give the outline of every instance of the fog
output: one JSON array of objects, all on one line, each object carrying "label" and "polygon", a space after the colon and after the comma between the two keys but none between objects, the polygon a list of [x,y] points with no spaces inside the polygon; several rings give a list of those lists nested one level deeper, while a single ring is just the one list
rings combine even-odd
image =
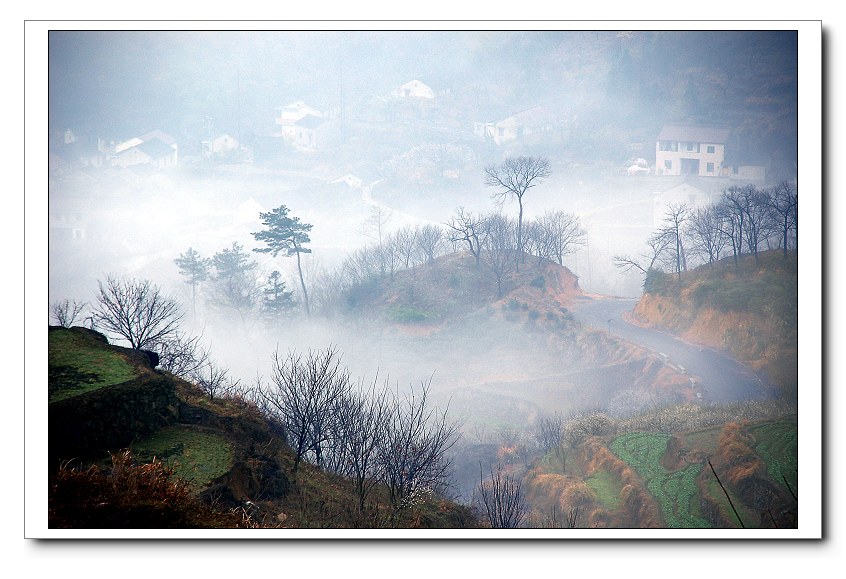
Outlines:
[{"label": "fog", "polygon": [[[591,366],[566,357],[523,327],[492,318],[443,327],[431,334],[404,333],[364,316],[352,319],[292,313],[289,320],[270,329],[259,318],[224,313],[207,303],[201,283],[195,313],[191,313],[191,289],[173,261],[191,247],[207,258],[237,242],[256,260],[262,281],[274,270],[282,272],[287,288],[300,298],[295,258],[251,252],[260,247],[252,234],[262,229],[260,214],[282,205],[312,228],[303,264],[307,287],[339,267],[355,250],[378,242],[373,226],[374,207],[385,211],[383,237],[408,226],[432,224],[443,227],[459,206],[478,214],[499,211],[516,217],[517,203],[496,204],[485,181],[485,167],[517,155],[549,158],[551,175],[526,193],[524,221],[558,210],[577,215],[586,233],[585,243],[564,259],[585,292],[638,298],[643,277],[613,267],[614,254],[642,252],[662,210],[661,195],[687,183],[709,198],[743,177],[690,178],[655,174],[655,139],[666,123],[691,123],[731,127],[725,164],[767,168],[759,186],[796,177],[796,32],[757,31],[525,31],[219,32],[51,31],[49,50],[49,298],[93,301],[98,281],[111,274],[151,280],[185,305],[185,330],[202,338],[214,357],[244,384],[269,373],[273,352],[337,345],[353,376],[371,382],[378,377],[402,386],[431,379],[436,402],[447,405],[473,428],[527,427],[540,411],[570,412],[609,404],[584,393],[569,375]],[[175,142],[173,162],[120,156],[121,143],[159,130]],[[285,136],[282,108],[300,102],[318,113],[314,131]],[[516,137],[499,139],[500,122],[519,113]],[[593,391],[612,397],[622,387],[616,383]],[[649,174],[628,173],[643,158]]]}]

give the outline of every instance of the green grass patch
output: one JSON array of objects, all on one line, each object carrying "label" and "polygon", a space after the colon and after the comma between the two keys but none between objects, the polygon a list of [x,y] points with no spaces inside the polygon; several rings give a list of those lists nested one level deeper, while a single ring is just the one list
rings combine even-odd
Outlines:
[{"label": "green grass patch", "polygon": [[630,433],[621,436],[612,441],[610,448],[617,456],[635,469],[646,481],[647,488],[659,504],[666,523],[671,528],[707,528],[711,526],[709,522],[701,516],[698,500],[698,491],[696,479],[702,469],[702,465],[690,465],[678,471],[670,472],[661,465],[660,461],[666,450],[670,435],[658,433]]},{"label": "green grass patch", "polygon": [[214,479],[224,474],[231,468],[233,457],[233,446],[222,436],[194,428],[176,425],[159,430],[155,434],[132,445],[132,453],[138,460],[150,462],[155,458],[173,468],[175,475],[189,482],[195,490],[201,489]]},{"label": "green grass patch", "polygon": [[104,347],[100,347],[85,335],[69,330],[53,330],[49,332],[48,351],[49,376],[48,383],[50,402],[58,401],[107,386],[126,382],[136,377],[136,369],[119,354]]},{"label": "green grass patch", "polygon": [[798,476],[798,431],[797,424],[792,422],[778,422],[759,425],[749,429],[755,441],[753,449],[764,461],[767,467],[767,473],[777,484],[784,485],[786,480],[793,492],[797,494]]},{"label": "green grass patch", "polygon": [[431,312],[418,309],[412,306],[406,305],[395,305],[389,311],[390,320],[399,323],[413,324],[418,323],[424,323],[432,321],[436,318]]},{"label": "green grass patch", "polygon": [[585,483],[595,494],[598,500],[602,506],[610,510],[617,510],[623,507],[620,497],[622,489],[622,483],[615,475],[603,470],[598,470],[594,475],[585,479]]}]

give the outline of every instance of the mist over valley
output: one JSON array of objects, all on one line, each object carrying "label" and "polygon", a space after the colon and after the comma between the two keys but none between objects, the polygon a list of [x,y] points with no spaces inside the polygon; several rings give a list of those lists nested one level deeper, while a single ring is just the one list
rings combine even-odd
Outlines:
[{"label": "mist over valley", "polygon": [[[204,385],[176,368],[164,344],[192,344],[219,383],[208,399],[250,399],[272,415],[256,394],[280,377],[285,357],[331,351],[363,400],[381,388],[419,396],[455,424],[455,439],[443,447],[444,468],[425,488],[465,506],[486,505],[491,482],[523,481],[521,525],[539,528],[736,526],[711,482],[697,482],[708,506],[667,511],[653,487],[638,500],[628,478],[639,466],[606,466],[617,482],[606,498],[594,464],[607,451],[624,462],[629,433],[652,432],[678,453],[661,464],[677,473],[706,455],[729,470],[732,457],[717,458],[717,436],[742,436],[723,429],[696,443],[682,432],[796,419],[797,87],[795,31],[275,32],[106,32],[66,30],[50,32],[49,290],[51,326],[85,326],[126,347],[127,335],[103,325],[103,297],[117,280],[148,280],[180,309],[177,329],[136,349],[155,351],[161,372]],[[745,517],[759,517],[754,497],[766,495],[773,523],[794,524],[789,491],[761,478],[744,490]],[[323,468],[343,462],[328,439],[310,442],[295,459]],[[421,489],[405,489],[400,502],[390,482],[391,525],[406,526]],[[114,42],[132,42],[140,49],[115,55],[104,48]],[[363,486],[355,525],[369,525]],[[497,526],[489,508],[480,515],[481,526]]]}]

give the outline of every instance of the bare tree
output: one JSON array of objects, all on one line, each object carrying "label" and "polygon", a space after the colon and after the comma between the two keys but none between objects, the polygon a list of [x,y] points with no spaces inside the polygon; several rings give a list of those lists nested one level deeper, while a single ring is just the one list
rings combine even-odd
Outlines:
[{"label": "bare tree", "polygon": [[372,490],[382,478],[382,467],[378,452],[384,434],[389,408],[387,401],[388,389],[377,390],[375,379],[373,385],[366,391],[351,391],[340,398],[337,405],[337,417],[331,450],[331,455],[327,461],[327,466],[333,471],[350,478],[353,482],[358,500],[359,513],[364,511],[367,498]]},{"label": "bare tree", "polygon": [[562,446],[564,441],[564,428],[565,420],[563,416],[557,412],[553,414],[543,414],[538,417],[535,423],[533,431],[533,436],[535,440],[544,453],[555,452],[557,458],[561,461],[566,472],[566,464]]},{"label": "bare tree", "polygon": [[120,278],[108,276],[105,282],[98,282],[99,290],[92,316],[97,325],[129,342],[133,349],[143,349],[150,345],[159,343],[175,335],[183,315],[177,302],[163,294],[158,287],[147,280]]},{"label": "bare tree", "polygon": [[512,220],[501,214],[489,215],[485,220],[485,229],[486,233],[485,250],[482,261],[486,268],[493,274],[496,283],[498,299],[503,297],[503,284],[506,278],[516,270],[516,246],[515,242],[516,227]]},{"label": "bare tree", "polygon": [[778,224],[779,231],[781,238],[781,245],[784,257],[787,257],[787,251],[790,245],[791,232],[793,236],[793,246],[798,248],[799,236],[799,223],[798,198],[796,188],[788,181],[783,181],[771,189],[770,198],[770,205],[774,215],[774,219]]},{"label": "bare tree", "polygon": [[705,263],[713,263],[719,260],[730,240],[721,226],[719,214],[716,205],[708,205],[694,210],[691,215],[685,231],[686,237],[690,242],[690,252],[694,255],[699,256]]},{"label": "bare tree", "polygon": [[626,272],[637,270],[646,275],[651,271],[656,270],[656,265],[660,263],[671,241],[668,237],[660,235],[653,235],[646,241],[650,251],[645,254],[641,254],[640,258],[634,258],[626,254],[618,254],[613,257],[613,262],[615,266]]},{"label": "bare tree", "polygon": [[433,263],[435,258],[439,256],[443,250],[444,240],[444,232],[441,227],[431,224],[427,224],[418,229],[416,233],[417,247],[422,255],[422,259],[429,263]]},{"label": "bare tree", "polygon": [[58,325],[67,328],[72,327],[80,315],[87,305],[88,302],[64,299],[53,302],[50,307],[51,317]]},{"label": "bare tree", "polygon": [[667,238],[667,243],[666,247],[669,253],[672,257],[673,269],[677,274],[680,281],[682,271],[686,271],[687,267],[684,243],[684,230],[685,224],[690,215],[691,211],[690,207],[685,203],[670,203],[667,208],[662,226],[655,235]]},{"label": "bare tree", "polygon": [[531,223],[532,234],[526,235],[535,237],[533,245],[538,249],[536,256],[548,259],[554,259],[559,265],[563,265],[564,256],[574,252],[579,247],[585,244],[586,234],[580,223],[579,217],[574,214],[560,211],[548,211]]},{"label": "bare tree", "polygon": [[448,408],[442,412],[428,406],[428,395],[431,382],[429,378],[416,393],[413,388],[409,395],[402,397],[397,393],[389,403],[390,407],[385,422],[385,429],[379,449],[383,480],[388,489],[394,520],[399,513],[414,504],[417,499],[441,484],[447,479],[452,462],[448,452],[458,440],[460,424],[447,419]]},{"label": "bare tree", "polygon": [[204,364],[192,371],[190,379],[205,392],[208,397],[213,400],[218,397],[224,396],[237,388],[240,381],[232,381],[229,376],[229,369],[221,366],[207,359]]},{"label": "bare tree", "polygon": [[772,189],[769,199],[771,208],[774,215],[774,220],[778,225],[784,257],[786,258],[792,232],[793,242],[794,247],[798,246],[798,200],[797,191],[789,181],[782,181]]},{"label": "bare tree", "polygon": [[735,264],[737,267],[739,258],[743,253],[743,247],[745,227],[745,213],[743,210],[743,202],[741,192],[741,187],[732,186],[724,191],[717,205],[717,211],[720,218],[721,228],[723,232],[728,238],[731,244]]},{"label": "bare tree", "polygon": [[489,479],[485,480],[480,464],[480,483],[476,489],[488,521],[492,528],[518,528],[528,512],[527,502],[522,489],[520,480],[508,474],[504,473],[501,464],[497,464],[495,471],[491,466]]},{"label": "bare tree", "polygon": [[480,265],[482,248],[484,245],[486,236],[485,221],[483,217],[474,215],[460,206],[455,212],[455,216],[446,224],[450,231],[449,236],[449,240],[455,243],[466,243],[471,254],[475,258],[476,266]]},{"label": "bare tree", "polygon": [[350,389],[349,371],[341,367],[337,348],[331,346],[321,351],[309,350],[305,356],[295,352],[289,352],[286,358],[281,358],[278,351],[274,355],[272,384],[262,388],[258,394],[268,412],[286,427],[289,440],[295,454],[293,473],[297,472],[300,463],[309,452],[313,455],[316,463],[320,465],[323,458],[323,448],[329,439],[332,431],[331,421],[336,419],[336,404]]},{"label": "bare tree", "polygon": [[181,378],[188,379],[203,366],[209,362],[210,354],[201,344],[201,335],[192,337],[180,332],[176,332],[158,341],[150,347],[159,354],[160,365],[163,369]]},{"label": "bare tree", "polygon": [[527,191],[538,184],[552,173],[548,159],[541,157],[530,157],[521,156],[508,158],[498,165],[490,165],[485,168],[485,185],[500,189],[492,196],[501,203],[513,196],[517,199],[519,208],[517,226],[517,260],[521,258],[523,251],[523,227],[524,197]]},{"label": "bare tree", "polygon": [[393,233],[390,237],[391,242],[401,263],[406,269],[414,265],[414,258],[417,251],[418,240],[417,239],[418,228],[409,226],[404,226]]}]

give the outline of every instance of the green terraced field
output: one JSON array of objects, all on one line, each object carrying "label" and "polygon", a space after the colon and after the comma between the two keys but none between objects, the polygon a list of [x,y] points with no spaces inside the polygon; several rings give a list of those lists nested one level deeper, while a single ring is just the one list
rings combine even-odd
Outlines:
[{"label": "green terraced field", "polygon": [[702,469],[702,465],[691,465],[679,471],[670,472],[660,464],[660,460],[666,450],[670,435],[651,433],[630,433],[618,437],[611,443],[610,448],[617,456],[635,469],[646,481],[647,488],[660,505],[665,521],[670,528],[707,528],[711,526],[709,522],[700,516],[697,499],[698,493],[696,479]]},{"label": "green terraced field", "polygon": [[793,493],[798,493],[798,431],[797,424],[792,422],[778,422],[759,425],[749,429],[755,440],[753,450],[766,462],[768,475],[777,483],[784,485],[785,478]]}]

